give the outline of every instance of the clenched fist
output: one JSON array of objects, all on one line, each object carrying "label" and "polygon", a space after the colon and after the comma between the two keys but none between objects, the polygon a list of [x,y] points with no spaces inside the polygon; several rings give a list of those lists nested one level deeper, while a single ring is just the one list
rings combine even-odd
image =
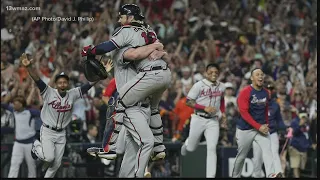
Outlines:
[{"label": "clenched fist", "polygon": [[268,124],[264,124],[259,128],[259,132],[260,132],[265,135],[267,135],[269,131],[269,129]]}]

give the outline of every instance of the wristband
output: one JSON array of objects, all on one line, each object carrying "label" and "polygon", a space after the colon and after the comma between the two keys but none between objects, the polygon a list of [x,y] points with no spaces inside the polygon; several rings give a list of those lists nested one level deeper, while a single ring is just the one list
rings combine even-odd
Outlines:
[{"label": "wristband", "polygon": [[199,104],[195,104],[194,108],[198,110],[204,110],[205,108],[205,106]]}]

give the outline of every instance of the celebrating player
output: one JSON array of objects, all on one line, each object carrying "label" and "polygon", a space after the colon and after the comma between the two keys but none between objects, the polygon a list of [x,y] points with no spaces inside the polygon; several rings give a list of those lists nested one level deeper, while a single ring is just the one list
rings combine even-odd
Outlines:
[{"label": "celebrating player", "polygon": [[237,101],[240,114],[239,120],[237,121],[237,125],[236,136],[238,147],[238,152],[234,164],[234,168],[232,173],[232,177],[240,178],[245,158],[246,158],[248,153],[251,148],[253,141],[257,143],[261,150],[267,176],[271,178],[282,177],[282,172],[275,173],[274,165],[273,160],[273,155],[271,149],[271,144],[269,131],[268,112],[268,106],[269,94],[267,90],[263,88],[264,74],[262,70],[258,68],[251,70],[251,78],[252,84],[243,88],[240,92]]},{"label": "celebrating player", "polygon": [[35,124],[34,117],[39,117],[41,112],[37,110],[25,109],[26,105],[26,102],[24,98],[20,96],[13,99],[13,107],[6,104],[1,104],[1,107],[10,111],[13,113],[15,122],[15,141],[13,147],[12,153],[11,164],[8,176],[8,178],[17,178],[19,172],[20,166],[25,158],[28,168],[28,178],[36,178],[36,163],[34,159],[32,159],[30,152],[32,148],[32,144],[35,138],[36,133],[35,128]]},{"label": "celebrating player", "polygon": [[[164,151],[165,147],[162,143],[163,139],[162,126],[162,121],[158,109],[158,105],[162,94],[168,86],[171,80],[171,73],[167,66],[166,62],[161,59],[150,61],[148,57],[155,49],[163,50],[163,45],[159,43],[154,43],[157,39],[153,30],[142,21],[144,17],[140,12],[140,8],[136,5],[128,4],[122,6],[120,10],[120,17],[119,21],[122,25],[113,35],[111,40],[100,44],[93,48],[91,46],[83,47],[82,56],[87,56],[103,54],[111,51],[117,49],[113,55],[117,58],[112,58],[118,63],[126,63],[128,64],[127,68],[133,67],[138,74],[132,77],[130,81],[125,81],[126,84],[117,87],[120,97],[120,105],[127,109],[125,112],[127,119],[124,123],[130,122],[127,126],[133,126],[131,129],[127,128],[140,148],[136,155],[135,176],[138,177],[143,177],[145,168],[149,159],[151,151],[154,145],[154,156],[158,156],[160,154],[163,158],[165,154]],[[152,94],[151,103],[151,109],[152,113],[150,125],[151,127],[144,128],[145,123],[137,119],[137,115],[132,111],[132,107],[139,105],[140,101],[143,101]],[[141,54],[131,52],[135,49],[130,47],[144,46],[150,44],[150,48],[142,52],[148,55],[143,58],[137,58]],[[130,74],[120,73],[115,75],[116,83],[122,80],[123,84],[123,78],[127,79]],[[150,140],[149,131],[150,128],[152,129],[151,134],[157,134],[156,140],[158,144],[153,144],[155,140]],[[129,52],[133,54],[132,58],[127,58],[123,59],[123,54],[125,58]],[[130,64],[125,60],[131,60],[141,60]],[[130,109],[131,113],[127,110]],[[166,54],[164,53],[160,57]],[[150,145],[152,146],[150,150]]]},{"label": "celebrating player", "polygon": [[189,136],[184,144],[181,149],[181,154],[186,155],[187,151],[191,152],[195,150],[198,145],[203,132],[206,138],[207,146],[207,153],[206,178],[214,178],[216,174],[217,160],[216,147],[218,142],[219,136],[219,119],[222,118],[225,124],[225,118],[224,111],[225,113],[224,95],[225,87],[223,83],[217,81],[219,74],[219,66],[216,64],[209,64],[206,68],[206,79],[201,80],[194,84],[190,90],[187,96],[187,100],[186,104],[191,107],[195,109],[195,113],[192,115],[190,125],[190,131]]},{"label": "celebrating player", "polygon": [[67,125],[71,122],[72,116],[71,112],[73,104],[78,98],[82,98],[82,95],[88,91],[96,82],[92,83],[90,82],[80,87],[68,89],[69,83],[69,77],[64,73],[58,74],[55,78],[55,82],[57,89],[52,88],[44,83],[35,72],[36,72],[32,67],[32,63],[33,59],[29,60],[26,54],[24,52],[20,58],[21,62],[27,69],[29,74],[35,82],[39,89],[44,102],[41,112],[41,118],[43,122],[40,132],[40,141],[36,140],[34,141],[31,153],[34,159],[39,159],[45,162],[44,167],[48,168],[45,174],[44,178],[53,178],[61,164],[61,161],[64,153],[66,141],[66,133],[65,129]]},{"label": "celebrating player", "polygon": [[[269,107],[268,108],[268,117],[270,132],[271,148],[273,156],[275,171],[276,172],[281,172],[283,175],[279,153],[279,139],[277,131],[282,129],[286,129],[286,127],[283,121],[280,110],[280,106],[279,105],[272,96],[271,91],[273,87],[270,83],[267,87],[269,91],[271,99],[268,103]],[[263,161],[262,160],[262,151],[259,146],[254,140],[253,143],[253,162],[254,166],[253,177],[261,178],[265,175],[263,175],[262,166]]]}]

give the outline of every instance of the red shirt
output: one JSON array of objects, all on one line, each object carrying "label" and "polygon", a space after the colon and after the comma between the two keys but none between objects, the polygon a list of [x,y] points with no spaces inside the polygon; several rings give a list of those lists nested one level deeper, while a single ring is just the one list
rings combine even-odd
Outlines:
[{"label": "red shirt", "polygon": [[177,130],[182,131],[183,129],[183,127],[187,119],[190,119],[191,115],[192,114],[194,113],[194,109],[186,105],[186,102],[187,98],[185,97],[181,99],[177,102],[177,103],[173,111],[173,112],[177,114],[179,118],[179,122],[178,125]]},{"label": "red shirt", "polygon": [[116,85],[115,78],[114,78],[111,80],[110,81],[107,87],[104,89],[102,95],[103,93],[103,96],[107,97],[111,97],[112,95],[116,90]]}]

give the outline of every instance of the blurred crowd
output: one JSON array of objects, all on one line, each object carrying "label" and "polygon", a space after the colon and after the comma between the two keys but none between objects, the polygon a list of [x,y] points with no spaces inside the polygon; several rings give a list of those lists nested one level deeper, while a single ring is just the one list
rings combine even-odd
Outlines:
[{"label": "blurred crowd", "polygon": [[[308,116],[307,123],[311,128],[308,133],[312,142],[310,147],[316,148],[317,116],[317,0],[226,0],[222,1],[212,0],[97,0],[93,1],[85,0],[66,0],[62,1],[52,0],[31,0],[11,1],[7,0],[1,3],[1,103],[9,103],[16,95],[25,96],[28,108],[41,109],[42,105],[39,91],[30,78],[25,68],[20,65],[19,56],[24,52],[32,55],[39,75],[44,82],[54,86],[52,79],[58,72],[65,71],[71,78],[70,87],[79,86],[87,81],[84,76],[81,64],[80,50],[84,45],[96,44],[109,40],[118,19],[118,12],[120,5],[127,3],[135,3],[139,4],[146,18],[146,22],[154,28],[170,57],[169,66],[173,75],[171,87],[163,94],[160,105],[161,115],[163,119],[165,140],[173,142],[185,141],[188,131],[188,124],[193,110],[185,105],[186,95],[194,83],[204,78],[205,74],[205,66],[210,62],[215,62],[219,64],[221,70],[219,80],[226,83],[225,103],[228,122],[228,129],[221,129],[219,146],[235,146],[235,123],[238,113],[236,100],[237,94],[243,87],[249,84],[250,71],[254,68],[262,68],[265,73],[265,84],[273,88],[274,97],[277,98],[285,124],[290,127],[292,120],[298,116],[300,107],[306,107]],[[106,119],[105,112],[108,107],[101,100],[102,94],[110,79],[106,79],[98,83],[86,96],[75,103],[73,109],[73,122],[68,129],[70,141],[80,142],[84,139],[97,142],[101,141],[101,137]],[[94,17],[94,22],[82,21],[67,22],[57,21],[50,22],[44,21],[32,21],[32,17],[54,17]],[[13,122],[10,118],[10,113],[1,108],[1,128],[14,127]],[[28,7],[41,7],[40,11],[7,11],[6,6],[20,6],[21,4]],[[158,176],[167,176],[171,170],[164,161],[159,168],[154,170]],[[94,125],[97,129],[97,133],[91,132],[87,135],[89,125],[92,130]],[[37,127],[41,126],[40,118]],[[109,59],[108,54],[103,60]],[[160,166],[156,164],[151,167]]]}]

